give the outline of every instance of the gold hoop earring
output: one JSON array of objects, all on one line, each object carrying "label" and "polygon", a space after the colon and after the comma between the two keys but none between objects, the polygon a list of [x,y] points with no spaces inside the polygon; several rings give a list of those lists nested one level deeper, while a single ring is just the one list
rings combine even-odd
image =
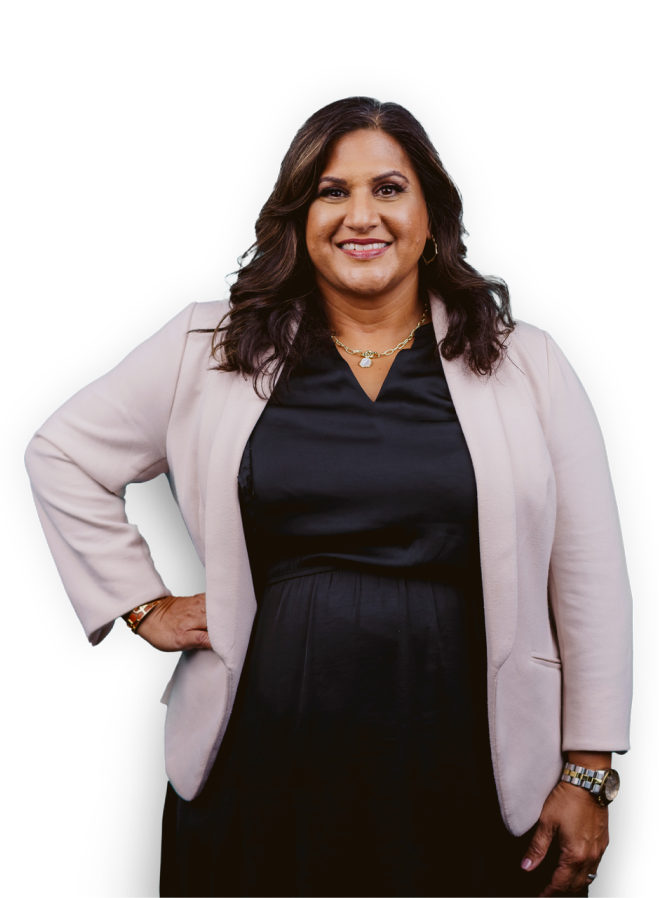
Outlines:
[{"label": "gold hoop earring", "polygon": [[435,250],[434,254],[430,259],[426,260],[422,252],[422,259],[427,266],[431,262],[436,258],[438,253],[438,249],[436,241],[434,237],[431,237],[434,246],[434,250]]}]

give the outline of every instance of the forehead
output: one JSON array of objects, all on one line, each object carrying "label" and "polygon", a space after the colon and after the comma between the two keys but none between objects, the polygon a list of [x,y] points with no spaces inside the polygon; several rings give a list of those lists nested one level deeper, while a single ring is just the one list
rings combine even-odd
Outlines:
[{"label": "forehead", "polygon": [[412,164],[402,146],[392,137],[382,131],[360,130],[343,136],[335,142],[331,150],[321,176],[326,175],[348,179],[371,178],[381,173],[397,169],[410,180],[417,180]]}]

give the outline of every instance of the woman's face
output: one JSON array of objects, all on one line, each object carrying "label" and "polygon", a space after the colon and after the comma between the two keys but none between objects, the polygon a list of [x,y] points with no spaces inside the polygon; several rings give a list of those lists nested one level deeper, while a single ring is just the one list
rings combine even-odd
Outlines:
[{"label": "woman's face", "polygon": [[337,140],[319,181],[316,198],[309,208],[306,229],[306,243],[319,286],[327,285],[331,290],[352,296],[373,297],[395,289],[405,282],[418,277],[417,263],[430,236],[427,208],[420,182],[406,153],[396,140],[381,131],[359,130]]}]

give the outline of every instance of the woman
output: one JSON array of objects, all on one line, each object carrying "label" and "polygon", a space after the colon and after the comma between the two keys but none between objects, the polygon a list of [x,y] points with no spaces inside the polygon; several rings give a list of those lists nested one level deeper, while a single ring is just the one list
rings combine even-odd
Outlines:
[{"label": "woman", "polygon": [[[164,815],[161,890],[164,895],[585,895],[607,844],[607,804],[617,790],[610,752],[628,749],[630,694],[630,598],[613,492],[597,421],[581,385],[556,344],[543,331],[513,321],[504,282],[484,278],[465,262],[461,200],[421,125],[401,106],[352,97],[319,110],[298,132],[283,162],[279,179],[256,224],[254,255],[239,273],[228,303],[192,304],[106,376],[79,392],[44,424],[28,447],[27,460],[41,519],[69,595],[93,645],[105,637],[120,615],[158,650],[184,651],[165,694],[168,791]],[[173,598],[160,580],[140,535],[124,518],[125,484],[152,478],[165,471],[207,574],[206,594]]]}]

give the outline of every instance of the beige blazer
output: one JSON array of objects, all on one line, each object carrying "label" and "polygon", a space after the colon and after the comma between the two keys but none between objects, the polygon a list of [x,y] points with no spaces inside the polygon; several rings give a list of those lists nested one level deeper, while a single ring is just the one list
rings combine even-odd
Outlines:
[{"label": "beige blazer", "polygon": [[[489,724],[494,771],[503,817],[511,833],[521,834],[537,821],[545,798],[559,779],[564,750],[627,750],[631,696],[631,600],[616,506],[602,438],[592,407],[573,370],[549,334],[520,322],[509,340],[509,356],[495,377],[477,377],[459,360],[444,363],[447,381],[474,465],[476,479],[488,657]],[[243,448],[266,403],[240,375],[214,372],[209,361],[210,334],[188,333],[192,328],[215,327],[226,303],[191,304],[107,374],[80,391],[47,420],[29,444],[26,460],[42,525],[67,592],[92,644],[102,641],[119,616],[139,604],[169,593],[154,567],[146,542],[124,514],[124,493],[127,483],[146,481],[165,471],[206,574],[208,628],[213,650],[183,652],[163,698],[168,705],[165,733],[166,771],[179,796],[190,800],[201,791],[217,752],[230,715],[257,607],[239,509],[237,478]],[[445,308],[440,298],[432,297],[432,317],[438,341],[446,334]]]}]

